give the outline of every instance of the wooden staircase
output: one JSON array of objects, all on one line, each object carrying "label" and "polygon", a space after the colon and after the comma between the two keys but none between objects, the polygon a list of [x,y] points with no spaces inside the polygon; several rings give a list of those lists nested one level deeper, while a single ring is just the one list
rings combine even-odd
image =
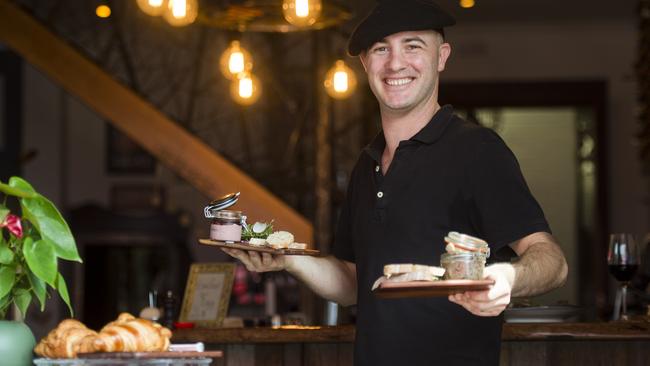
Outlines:
[{"label": "wooden staircase", "polygon": [[[101,116],[152,154],[160,161],[187,181],[208,197],[218,197],[230,192],[241,191],[241,196],[236,208],[245,212],[249,217],[267,220],[273,219],[278,225],[294,234],[297,241],[313,243],[313,227],[310,222],[250,177],[230,163],[198,138],[189,133],[131,90],[115,80],[101,68],[47,29],[30,15],[8,0],[0,0],[0,41],[17,53],[67,91],[79,99]],[[196,207],[200,213],[203,207]]]}]

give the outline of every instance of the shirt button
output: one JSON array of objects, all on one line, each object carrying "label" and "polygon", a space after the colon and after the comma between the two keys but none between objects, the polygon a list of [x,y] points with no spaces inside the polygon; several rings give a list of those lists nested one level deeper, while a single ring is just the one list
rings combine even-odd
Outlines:
[{"label": "shirt button", "polygon": [[376,172],[379,172],[380,168],[380,167],[378,164],[375,169]]},{"label": "shirt button", "polygon": [[384,194],[383,192],[379,191],[377,194],[378,199],[379,198],[382,198]]}]

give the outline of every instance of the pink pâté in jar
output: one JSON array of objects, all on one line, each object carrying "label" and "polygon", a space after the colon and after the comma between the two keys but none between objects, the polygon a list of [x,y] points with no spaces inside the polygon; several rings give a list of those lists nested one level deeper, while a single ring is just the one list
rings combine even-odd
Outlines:
[{"label": "pink p\u00e2t\u00e9 in jar", "polygon": [[232,242],[236,242],[241,241],[242,227],[242,211],[220,210],[213,213],[213,218],[210,229],[210,237],[212,240]]}]

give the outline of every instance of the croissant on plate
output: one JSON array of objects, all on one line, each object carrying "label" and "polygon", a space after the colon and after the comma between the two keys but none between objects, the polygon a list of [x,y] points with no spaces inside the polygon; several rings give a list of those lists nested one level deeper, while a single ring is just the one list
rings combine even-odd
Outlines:
[{"label": "croissant on plate", "polygon": [[137,318],[127,313],[121,313],[117,320],[111,322],[104,326],[99,333],[87,328],[83,323],[73,319],[65,319],[36,345],[34,352],[40,356],[50,358],[76,358],[79,353],[106,352],[140,352],[165,351],[169,348],[170,340],[172,334],[170,330],[156,323],[143,319]]},{"label": "croissant on plate", "polygon": [[118,319],[108,324],[101,329],[94,341],[94,347],[96,352],[139,352],[166,351],[170,343],[170,339],[172,334],[170,330],[158,324],[145,319],[137,318],[130,314],[126,313],[119,314]]},{"label": "croissant on plate", "polygon": [[73,319],[65,319],[43,339],[38,343],[34,350],[35,353],[41,356],[51,358],[76,358],[78,353],[94,352],[94,342],[98,333],[89,329],[82,323]]}]

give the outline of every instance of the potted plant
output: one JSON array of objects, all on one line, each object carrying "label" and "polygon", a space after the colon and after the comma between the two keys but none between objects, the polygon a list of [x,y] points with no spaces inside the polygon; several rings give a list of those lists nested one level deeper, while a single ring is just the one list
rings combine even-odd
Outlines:
[{"label": "potted plant", "polygon": [[[18,177],[11,177],[7,183],[0,182],[0,358],[3,363],[14,365],[31,364],[32,350],[34,346],[34,338],[28,327],[22,322],[13,322],[4,320],[14,304],[24,317],[31,302],[36,298],[43,312],[48,294],[48,287],[57,291],[68,307],[71,315],[73,314],[66,283],[58,269],[58,259],[81,262],[71,231],[60,213],[52,202],[40,194],[26,181]],[[17,207],[13,211],[10,207]]]}]

